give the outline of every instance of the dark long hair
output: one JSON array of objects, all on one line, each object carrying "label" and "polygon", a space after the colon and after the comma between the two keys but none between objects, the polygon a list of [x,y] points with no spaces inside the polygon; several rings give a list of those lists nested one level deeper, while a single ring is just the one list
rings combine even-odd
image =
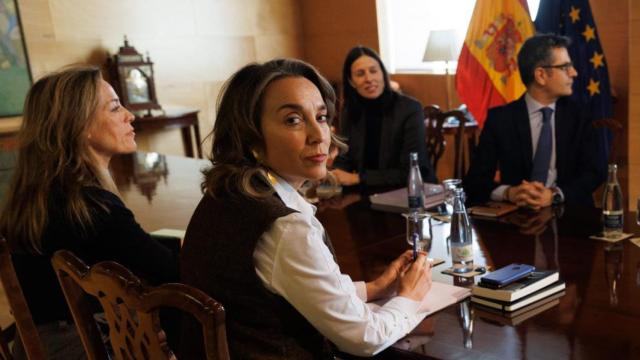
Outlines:
[{"label": "dark long hair", "polygon": [[[302,61],[293,59],[277,59],[261,64],[250,64],[237,71],[225,84],[217,103],[217,118],[212,133],[213,139],[212,148],[209,158],[213,166],[204,171],[205,179],[202,185],[202,190],[212,196],[216,197],[228,194],[240,194],[255,198],[267,195],[271,190],[259,187],[256,181],[260,170],[264,168],[260,161],[258,154],[263,153],[265,145],[261,127],[262,105],[267,88],[274,81],[287,77],[303,77],[313,83],[318,89],[327,107],[330,125],[335,115],[336,96],[333,89],[326,79],[320,75],[314,67]],[[335,135],[331,133],[331,145],[340,148],[346,147]]]},{"label": "dark long hair", "polygon": [[[365,99],[358,94],[356,89],[350,84],[351,74],[351,68],[354,62],[363,55],[371,57],[377,61],[383,73],[384,85],[384,89],[380,97],[383,101],[383,107],[386,115],[397,95],[397,93],[391,89],[389,75],[382,61],[377,53],[373,49],[359,45],[350,50],[347,55],[344,62],[342,75],[343,87],[343,110],[342,114],[347,114],[352,122],[357,122],[361,115]],[[344,123],[340,121],[340,127]]]},{"label": "dark long hair", "polygon": [[351,68],[354,62],[363,55],[374,58],[378,63],[383,73],[384,85],[384,89],[381,96],[389,96],[393,91],[390,85],[390,81],[388,73],[382,61],[377,53],[373,49],[360,45],[358,45],[350,50],[347,55],[344,62],[342,76],[343,86],[344,106],[347,107],[352,106],[355,104],[361,104],[362,99],[354,87],[350,85],[351,73]]}]

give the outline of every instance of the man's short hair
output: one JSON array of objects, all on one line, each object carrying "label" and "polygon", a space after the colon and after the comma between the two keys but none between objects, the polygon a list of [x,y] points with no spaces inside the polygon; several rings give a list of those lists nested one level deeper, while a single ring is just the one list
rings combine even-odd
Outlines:
[{"label": "man's short hair", "polygon": [[552,34],[536,34],[525,41],[518,55],[518,63],[521,79],[527,88],[534,80],[534,71],[538,66],[552,65],[552,49],[557,48],[566,48],[570,45],[571,41],[568,37]]}]

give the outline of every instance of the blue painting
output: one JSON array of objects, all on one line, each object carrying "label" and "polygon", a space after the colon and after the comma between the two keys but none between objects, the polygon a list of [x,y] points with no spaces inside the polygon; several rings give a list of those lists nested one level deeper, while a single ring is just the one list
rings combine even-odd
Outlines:
[{"label": "blue painting", "polygon": [[17,4],[14,0],[0,0],[0,117],[21,115],[26,94],[31,84],[31,79],[26,51],[24,44],[22,32],[19,20],[19,14]]}]

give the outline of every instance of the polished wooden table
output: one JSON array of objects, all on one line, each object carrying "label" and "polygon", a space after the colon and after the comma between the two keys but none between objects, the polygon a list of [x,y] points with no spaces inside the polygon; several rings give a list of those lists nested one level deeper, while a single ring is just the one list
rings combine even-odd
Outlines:
[{"label": "polished wooden table", "polygon": [[[557,213],[550,208],[540,213],[519,212],[498,222],[472,219],[474,228],[474,264],[496,268],[516,262],[531,264],[541,269],[557,269],[568,286],[558,305],[516,326],[509,326],[482,316],[482,309],[466,309],[467,304],[452,306],[426,320],[422,332],[422,342],[418,339],[410,352],[394,349],[387,350],[379,358],[424,358],[481,358],[485,359],[552,358],[564,359],[589,358],[640,359],[640,249],[627,240],[615,245],[589,239],[589,235],[599,232],[599,212],[594,209],[567,208]],[[332,238],[342,270],[357,280],[371,280],[398,254],[406,248],[403,219],[399,215],[370,211],[366,202],[357,202],[341,209],[324,209],[317,214]],[[448,223],[434,226],[434,240],[432,256],[447,259],[446,264],[434,269],[433,280],[467,287],[472,284],[439,273],[451,264],[446,242],[449,231]],[[627,218],[628,230],[640,232],[631,215]],[[461,315],[465,310],[470,312],[471,323],[465,323]]]},{"label": "polished wooden table", "polygon": [[133,154],[117,156],[112,160],[111,165],[112,174],[124,202],[133,212],[137,220],[145,230],[149,232],[163,228],[178,229],[186,229],[191,216],[202,196],[200,189],[200,184],[202,180],[201,170],[209,165],[210,161],[174,156],[167,156],[155,153],[137,152]]},{"label": "polished wooden table", "polygon": [[[640,248],[627,240],[614,244],[589,239],[589,235],[600,231],[599,210],[578,208],[550,208],[538,213],[521,211],[496,221],[473,219],[475,264],[496,268],[515,262],[531,264],[543,269],[557,269],[568,287],[558,305],[515,326],[506,325],[484,317],[479,309],[464,301],[425,319],[407,341],[403,340],[397,346],[411,349],[389,348],[376,357],[385,359],[466,358],[499,359],[640,359]],[[147,231],[162,228],[184,229],[200,198],[201,169],[208,163],[201,160],[139,153],[133,156],[121,157],[113,162],[114,175],[124,200]],[[404,220],[400,215],[371,210],[365,194],[349,193],[339,198],[319,204],[317,216],[324,225],[334,244],[341,269],[355,280],[372,280],[392,260],[406,249]],[[471,282],[460,281],[439,272],[450,264],[446,241],[450,225],[443,223],[434,226],[433,256],[446,259],[447,263],[434,269],[434,281],[470,286]],[[640,233],[631,212],[625,222],[628,231]]]}]

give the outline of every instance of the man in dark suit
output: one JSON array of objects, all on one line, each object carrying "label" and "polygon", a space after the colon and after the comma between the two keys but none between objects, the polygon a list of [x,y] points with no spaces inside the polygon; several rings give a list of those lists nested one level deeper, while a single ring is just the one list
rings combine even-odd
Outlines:
[{"label": "man in dark suit", "polygon": [[570,39],[554,35],[537,35],[525,41],[518,55],[518,62],[521,78],[527,89],[525,95],[513,102],[489,110],[486,122],[468,172],[463,183],[471,203],[482,203],[489,200],[510,202],[535,209],[558,203],[593,205],[592,193],[602,182],[606,176],[597,165],[595,137],[592,122],[582,109],[568,99],[572,92],[573,79],[578,76],[567,51]]}]

